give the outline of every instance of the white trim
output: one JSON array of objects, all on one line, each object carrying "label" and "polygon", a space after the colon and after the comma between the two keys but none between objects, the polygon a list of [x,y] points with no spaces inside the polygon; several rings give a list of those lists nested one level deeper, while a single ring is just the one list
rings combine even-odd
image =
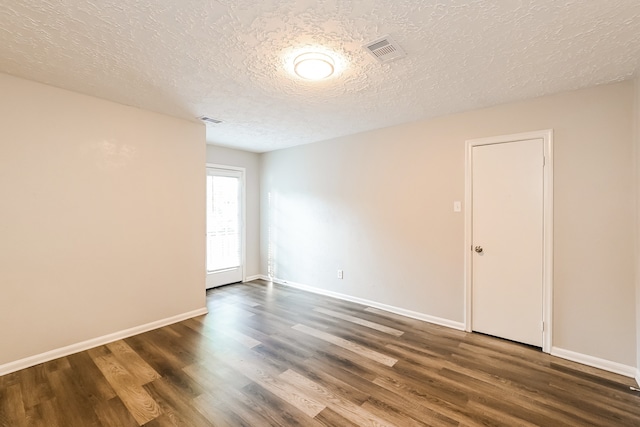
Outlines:
[{"label": "white trim", "polygon": [[630,366],[600,358],[556,347],[552,347],[551,351],[551,355],[586,365],[597,368],[628,377],[634,378],[637,374],[637,370],[634,366]]},{"label": "white trim", "polygon": [[194,317],[207,314],[209,310],[205,307],[199,309],[177,315],[131,328],[63,347],[25,358],[4,364],[0,366],[0,376],[56,359],[112,342],[166,326],[172,324]]},{"label": "white trim", "polygon": [[437,317],[401,308],[369,300],[335,292],[311,286],[275,278],[267,279],[276,283],[317,294],[332,297],[338,299],[352,302],[367,306],[372,307],[411,318],[451,328],[459,330],[464,330],[464,325],[463,323]]},{"label": "white trim", "polygon": [[254,275],[250,276],[247,276],[243,282],[249,282],[255,280],[261,279],[265,276],[259,275]]},{"label": "white trim", "polygon": [[[214,169],[234,171],[241,173],[241,203],[242,207],[241,218],[242,223],[241,228],[241,266],[242,282],[247,282],[246,275],[246,167],[241,167],[224,165],[212,163],[206,163],[206,169],[212,168]],[[206,285],[204,286],[208,289],[211,289]]]},{"label": "white trim", "polygon": [[223,169],[234,171],[240,171],[245,172],[246,168],[244,167],[232,166],[214,163],[206,163],[206,167],[208,168]]},{"label": "white trim", "polygon": [[472,194],[471,190],[472,182],[471,164],[472,160],[472,148],[475,146],[510,142],[534,139],[543,139],[543,146],[545,161],[543,172],[544,186],[544,194],[543,198],[544,208],[544,231],[543,290],[543,319],[544,325],[542,350],[549,354],[552,348],[553,314],[553,129],[469,140],[466,141],[465,158],[465,204],[464,275],[465,285],[464,302],[465,306],[464,315],[464,330],[471,332],[472,328],[471,320],[472,316],[472,268],[471,257],[472,235]]},{"label": "white trim", "polygon": [[636,347],[638,353],[636,357],[637,370],[635,376],[636,383],[640,386],[640,260],[640,166],[640,75],[634,79],[634,116],[635,142],[633,145],[633,164],[634,178],[635,206],[634,204],[636,218],[635,249],[636,269],[635,273],[636,289],[636,322],[638,330],[636,332]]}]

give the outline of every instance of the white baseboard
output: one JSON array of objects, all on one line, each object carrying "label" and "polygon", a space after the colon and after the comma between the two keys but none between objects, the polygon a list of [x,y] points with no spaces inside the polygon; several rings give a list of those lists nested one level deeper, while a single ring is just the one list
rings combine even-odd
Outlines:
[{"label": "white baseboard", "polygon": [[244,281],[245,282],[249,282],[255,280],[261,279],[265,276],[261,275],[253,275],[251,276],[247,276]]},{"label": "white baseboard", "polygon": [[439,325],[459,330],[464,330],[464,323],[458,322],[429,315],[377,302],[361,298],[322,289],[302,284],[275,278],[271,278],[265,277],[265,280],[271,280],[275,283],[314,293],[360,304],[367,306],[372,307],[411,318]]},{"label": "white baseboard", "polygon": [[[318,294],[365,305],[408,317],[451,328],[464,331],[465,327],[464,323],[441,318],[372,301],[298,283],[270,277],[265,275],[260,275],[260,279],[280,284],[294,288]],[[556,347],[552,347],[551,351],[551,355],[629,377],[634,378],[640,386],[640,370],[634,367]]]},{"label": "white baseboard", "polygon": [[185,320],[197,316],[207,314],[209,310],[205,307],[200,309],[195,310],[138,326],[81,342],[42,353],[15,361],[0,365],[0,376],[59,358],[122,339]]},{"label": "white baseboard", "polygon": [[638,371],[635,367],[622,364],[604,359],[599,358],[556,347],[552,347],[551,351],[551,355],[583,364],[625,376],[638,379]]}]

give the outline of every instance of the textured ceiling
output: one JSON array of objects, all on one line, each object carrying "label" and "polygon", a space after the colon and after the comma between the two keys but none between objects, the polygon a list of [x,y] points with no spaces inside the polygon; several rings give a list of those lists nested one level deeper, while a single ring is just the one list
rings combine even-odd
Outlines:
[{"label": "textured ceiling", "polygon": [[[640,1],[636,0],[423,0],[319,0],[206,0],[0,0],[0,71],[126,104],[189,119],[205,114],[225,122],[207,128],[207,142],[262,152],[416,120],[552,93],[627,79],[640,70]],[[338,73],[324,81],[314,84],[291,75],[291,60],[299,53],[308,49],[333,52]],[[388,33],[406,50],[408,57],[382,65],[362,49],[361,45]]]}]

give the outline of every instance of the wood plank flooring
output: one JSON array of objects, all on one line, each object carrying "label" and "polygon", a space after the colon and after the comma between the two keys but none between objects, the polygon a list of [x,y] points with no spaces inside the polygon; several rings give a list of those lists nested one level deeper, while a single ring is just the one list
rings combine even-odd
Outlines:
[{"label": "wood plank flooring", "polygon": [[490,337],[448,329],[375,309],[258,281],[210,290],[207,294],[209,314],[0,377],[0,427],[175,426],[545,426],[640,426],[640,395],[630,390],[634,380],[546,355],[535,349]]}]

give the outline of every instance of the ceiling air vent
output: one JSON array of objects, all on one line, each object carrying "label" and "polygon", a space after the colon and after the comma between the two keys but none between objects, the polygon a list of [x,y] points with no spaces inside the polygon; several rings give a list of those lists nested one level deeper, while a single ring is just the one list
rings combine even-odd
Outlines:
[{"label": "ceiling air vent", "polygon": [[223,123],[223,121],[206,116],[200,116],[199,119],[207,124],[218,124]]},{"label": "ceiling air vent", "polygon": [[379,62],[384,63],[392,61],[406,56],[405,52],[391,37],[387,35],[364,45],[365,50],[375,57]]}]

